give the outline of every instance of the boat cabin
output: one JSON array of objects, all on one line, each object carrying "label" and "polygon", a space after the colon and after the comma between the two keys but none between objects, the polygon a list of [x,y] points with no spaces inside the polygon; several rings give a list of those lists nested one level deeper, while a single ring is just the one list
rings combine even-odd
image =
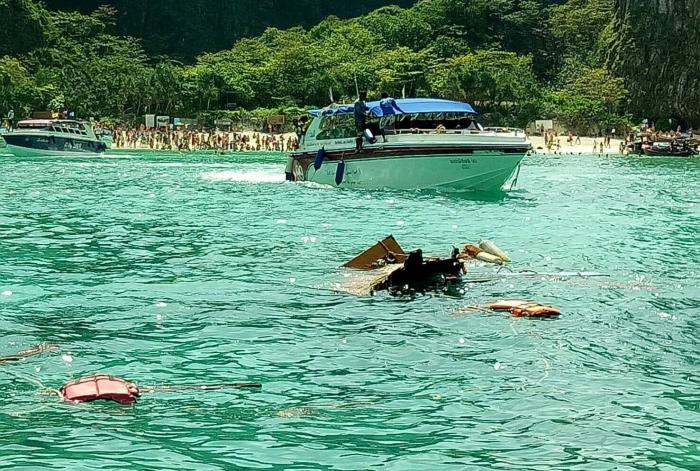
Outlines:
[{"label": "boat cabin", "polygon": [[[468,141],[488,145],[494,143],[519,144],[526,137],[523,131],[504,128],[484,128],[477,122],[477,114],[470,104],[442,99],[418,98],[396,99],[391,113],[385,113],[379,101],[366,103],[369,110],[366,125],[367,129],[376,137],[384,137],[374,144],[370,143],[366,146],[383,146],[387,145],[402,146],[418,145],[429,142],[436,145],[458,145]],[[309,112],[313,119],[300,141],[300,152],[308,152],[323,147],[329,149],[354,148],[358,134],[354,118],[354,104],[343,104]]]},{"label": "boat cabin", "polygon": [[85,122],[73,120],[24,120],[17,123],[16,131],[39,131],[66,134],[71,134],[77,136],[86,136],[84,137],[94,138],[94,133],[91,126]]},{"label": "boat cabin", "polygon": [[[366,102],[370,112],[367,121],[367,128],[375,136],[383,136],[389,141],[397,142],[406,140],[407,135],[430,135],[437,138],[443,134],[445,138],[479,134],[493,134],[501,132],[513,132],[513,130],[492,128],[487,130],[477,121],[477,112],[467,103],[439,99],[413,98],[395,100],[396,106],[392,114],[385,114],[379,102]],[[354,105],[347,104],[309,111],[313,119],[301,141],[301,146],[307,146],[348,143],[358,136],[354,118]]]}]

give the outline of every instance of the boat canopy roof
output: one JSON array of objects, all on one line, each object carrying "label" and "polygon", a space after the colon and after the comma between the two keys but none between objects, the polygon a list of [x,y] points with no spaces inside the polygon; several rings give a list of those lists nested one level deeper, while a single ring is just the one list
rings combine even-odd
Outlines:
[{"label": "boat canopy roof", "polygon": [[[470,104],[466,103],[442,99],[424,98],[411,98],[407,99],[396,99],[396,105],[406,114],[431,113],[453,113],[476,114],[476,112]],[[340,114],[352,114],[354,111],[354,104],[342,104],[320,109],[308,111],[310,115],[315,117],[320,116],[330,116]],[[379,101],[366,102],[371,114],[376,117],[380,117],[384,116]],[[397,110],[394,114],[402,114]]]}]

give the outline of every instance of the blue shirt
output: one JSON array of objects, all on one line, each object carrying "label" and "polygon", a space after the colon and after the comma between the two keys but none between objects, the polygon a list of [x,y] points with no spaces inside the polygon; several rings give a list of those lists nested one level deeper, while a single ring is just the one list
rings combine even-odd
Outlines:
[{"label": "blue shirt", "polygon": [[391,115],[395,115],[397,110],[400,113],[405,113],[398,106],[394,98],[385,98],[380,101],[380,107],[382,111],[382,115],[385,116]]}]

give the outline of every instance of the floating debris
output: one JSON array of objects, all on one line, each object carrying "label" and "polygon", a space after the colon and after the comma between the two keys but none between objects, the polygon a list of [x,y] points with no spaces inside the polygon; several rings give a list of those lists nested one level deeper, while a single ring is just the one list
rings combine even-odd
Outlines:
[{"label": "floating debris", "polygon": [[55,344],[47,343],[42,343],[33,346],[25,350],[18,352],[17,354],[3,357],[0,357],[0,364],[15,362],[21,361],[31,357],[54,351],[58,350],[59,346]]},{"label": "floating debris", "polygon": [[367,272],[362,276],[348,277],[344,284],[336,286],[337,290],[360,296],[368,296],[379,290],[395,288],[402,289],[406,287],[411,288],[444,285],[461,280],[461,276],[464,270],[463,262],[458,258],[458,251],[454,250],[450,258],[424,257],[423,252],[419,249],[407,254],[396,241],[393,236],[389,236],[363,252],[344,265],[342,267]]},{"label": "floating debris", "polygon": [[515,317],[528,317],[543,318],[556,317],[561,315],[561,311],[555,307],[533,302],[522,300],[505,300],[479,306],[468,306],[460,309],[456,312],[460,314],[475,312],[509,312]]},{"label": "floating debris", "polygon": [[115,376],[103,374],[96,374],[66,383],[58,391],[59,396],[65,401],[81,403],[103,400],[116,402],[123,405],[134,405],[140,396],[145,393],[164,392],[205,391],[232,389],[258,389],[263,386],[258,382],[193,385],[189,384],[177,385],[165,385],[140,388],[134,383]]},{"label": "floating debris", "polygon": [[295,407],[279,411],[275,414],[279,417],[284,418],[293,418],[306,417],[314,415],[315,411],[311,408],[307,407]]}]

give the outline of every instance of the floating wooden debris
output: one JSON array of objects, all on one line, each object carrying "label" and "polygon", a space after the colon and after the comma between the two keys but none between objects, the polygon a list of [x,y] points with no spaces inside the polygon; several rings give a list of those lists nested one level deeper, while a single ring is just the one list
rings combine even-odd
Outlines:
[{"label": "floating wooden debris", "polygon": [[459,257],[459,252],[455,249],[450,258],[424,257],[422,250],[418,249],[407,254],[393,237],[389,236],[363,252],[344,265],[342,267],[367,272],[364,276],[351,275],[346,282],[338,286],[336,290],[360,296],[368,296],[381,289],[425,288],[448,284],[461,280],[461,276],[464,271],[464,266]]},{"label": "floating wooden debris", "polygon": [[556,317],[561,315],[561,311],[555,307],[525,300],[503,300],[484,305],[476,306],[468,306],[459,310],[460,314],[472,312],[508,312],[515,317],[530,317],[543,318]]}]

